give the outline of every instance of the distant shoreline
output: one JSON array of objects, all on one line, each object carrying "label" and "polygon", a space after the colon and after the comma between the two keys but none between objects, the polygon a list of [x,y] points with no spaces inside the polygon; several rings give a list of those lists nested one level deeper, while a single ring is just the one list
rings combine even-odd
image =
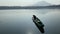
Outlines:
[{"label": "distant shoreline", "polygon": [[60,9],[60,5],[54,5],[52,6],[22,6],[24,7],[20,6],[0,6],[0,10],[12,9]]}]

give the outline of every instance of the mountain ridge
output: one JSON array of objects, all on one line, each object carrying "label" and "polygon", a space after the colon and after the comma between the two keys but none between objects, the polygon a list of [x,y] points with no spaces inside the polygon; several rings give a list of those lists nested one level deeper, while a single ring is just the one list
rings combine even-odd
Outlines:
[{"label": "mountain ridge", "polygon": [[35,4],[31,6],[48,6],[53,5],[45,1],[40,1]]}]

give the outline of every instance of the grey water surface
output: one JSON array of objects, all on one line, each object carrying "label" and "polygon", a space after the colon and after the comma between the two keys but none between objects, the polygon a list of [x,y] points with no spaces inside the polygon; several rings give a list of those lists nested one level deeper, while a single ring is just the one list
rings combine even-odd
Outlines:
[{"label": "grey water surface", "polygon": [[60,9],[37,9],[35,10],[31,9],[32,10],[27,9],[22,9],[18,10],[0,10],[0,34],[42,34],[33,22],[32,19],[32,15],[36,15],[43,23],[45,26],[44,28],[45,32],[44,34],[60,34]]}]

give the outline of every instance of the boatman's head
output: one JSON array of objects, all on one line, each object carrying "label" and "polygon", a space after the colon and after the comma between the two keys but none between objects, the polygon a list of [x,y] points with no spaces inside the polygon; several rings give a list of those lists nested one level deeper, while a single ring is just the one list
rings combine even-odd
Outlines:
[{"label": "boatman's head", "polygon": [[36,19],[36,17],[37,16],[33,15],[33,18]]}]

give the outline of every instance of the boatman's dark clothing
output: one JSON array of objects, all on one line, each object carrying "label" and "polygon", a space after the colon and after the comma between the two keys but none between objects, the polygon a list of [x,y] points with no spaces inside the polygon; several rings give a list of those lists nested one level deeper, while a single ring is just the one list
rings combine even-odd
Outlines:
[{"label": "boatman's dark clothing", "polygon": [[38,24],[40,27],[44,27],[44,25],[36,16],[36,19],[34,19],[34,16],[32,19],[34,23]]}]

